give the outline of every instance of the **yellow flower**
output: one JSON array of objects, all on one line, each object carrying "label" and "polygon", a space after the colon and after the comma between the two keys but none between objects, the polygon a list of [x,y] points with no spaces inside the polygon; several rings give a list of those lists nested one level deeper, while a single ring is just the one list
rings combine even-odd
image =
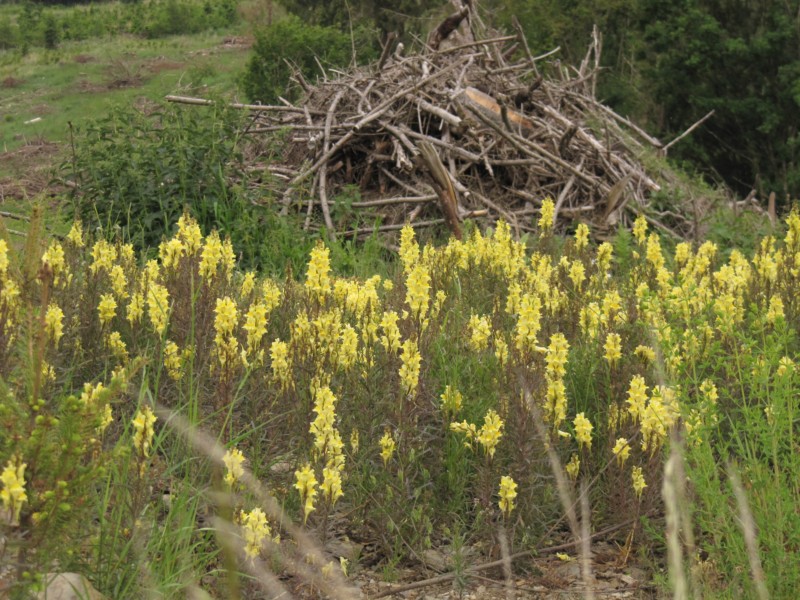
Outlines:
[{"label": "yellow flower", "polygon": [[567,473],[572,480],[576,480],[579,473],[580,467],[580,459],[576,453],[573,453],[568,463],[565,468]]},{"label": "yellow flower", "polygon": [[785,317],[784,309],[784,305],[781,298],[774,294],[770,299],[768,310],[765,316],[766,321],[771,324],[773,324],[779,319]]},{"label": "yellow flower", "polygon": [[499,502],[499,507],[502,513],[507,517],[515,507],[514,500],[517,496],[517,485],[510,476],[502,476],[500,481],[499,492],[500,499]]},{"label": "yellow flower", "polygon": [[67,235],[67,239],[77,248],[82,248],[84,244],[82,226],[81,220],[74,221],[68,234]]},{"label": "yellow flower", "polygon": [[569,345],[565,336],[560,333],[554,333],[551,337],[545,358],[546,368],[546,375],[553,378],[562,378],[566,373],[565,365],[568,357]]},{"label": "yellow flower", "polygon": [[574,420],[575,436],[581,448],[582,448],[584,444],[591,449],[592,441],[591,436],[593,427],[590,421],[585,417],[583,412],[577,414]]},{"label": "yellow flower", "polygon": [[610,367],[614,367],[622,355],[621,352],[621,338],[619,334],[613,333],[609,333],[606,338],[606,341],[604,347],[605,350],[604,357],[608,362]]},{"label": "yellow flower", "polygon": [[97,430],[98,434],[102,434],[113,421],[113,416],[112,409],[110,404],[105,404],[99,425],[98,424]]},{"label": "yellow flower", "polygon": [[240,297],[245,298],[249,296],[252,292],[255,286],[255,272],[249,270],[245,275],[242,281],[240,289]]},{"label": "yellow flower", "polygon": [[421,356],[418,350],[416,342],[410,339],[404,342],[402,347],[401,364],[399,371],[403,392],[408,395],[413,394],[417,387],[419,379],[421,360]]},{"label": "yellow flower", "polygon": [[109,275],[111,281],[112,289],[117,296],[121,299],[126,299],[129,295],[127,288],[128,286],[126,277],[122,266],[115,264],[112,268]]},{"label": "yellow flower", "polygon": [[250,559],[254,559],[259,556],[264,540],[271,535],[271,529],[268,523],[265,513],[260,508],[256,508],[249,512],[240,511],[239,520],[241,524],[243,536],[245,544],[244,549],[246,554]]},{"label": "yellow flower", "polygon": [[103,294],[98,305],[98,312],[101,324],[104,325],[114,318],[116,312],[117,304],[112,294]]},{"label": "yellow flower", "polygon": [[580,250],[588,245],[588,240],[590,231],[588,226],[584,223],[580,223],[576,228],[575,237],[575,249]]},{"label": "yellow flower", "polygon": [[127,319],[131,325],[135,325],[140,321],[144,311],[144,299],[140,293],[134,293],[131,297],[127,310]]},{"label": "yellow flower", "polygon": [[642,467],[633,467],[632,474],[632,482],[633,488],[638,498],[641,498],[642,493],[644,489],[647,485],[642,474]]},{"label": "yellow flower", "polygon": [[540,231],[545,232],[550,230],[554,227],[555,206],[552,198],[547,197],[542,203],[541,214],[538,224]]},{"label": "yellow flower", "polygon": [[358,452],[359,444],[359,434],[357,429],[354,429],[351,431],[350,440],[351,451],[354,456]]},{"label": "yellow flower", "polygon": [[341,474],[338,469],[325,467],[323,470],[323,481],[320,487],[321,487],[324,496],[333,507],[338,499],[343,495],[341,484]]},{"label": "yellow flower", "polygon": [[395,311],[388,311],[383,313],[380,326],[384,333],[380,340],[382,345],[387,352],[397,352],[400,347],[400,332],[397,324],[399,317]]},{"label": "yellow flower", "polygon": [[441,401],[441,407],[444,412],[450,415],[454,415],[461,409],[462,403],[462,396],[460,392],[449,385],[447,385],[444,392],[440,397]]},{"label": "yellow flower", "polygon": [[405,274],[408,274],[418,261],[420,252],[419,247],[415,239],[415,234],[413,229],[408,223],[401,229],[399,256],[404,267]]},{"label": "yellow flower", "polygon": [[287,389],[291,384],[291,365],[289,359],[288,344],[278,339],[271,344],[270,350],[271,364],[273,376],[281,385],[281,389]]},{"label": "yellow flower", "polygon": [[640,214],[634,222],[633,233],[636,240],[639,245],[643,245],[646,239],[646,234],[648,226],[647,221],[644,215]]},{"label": "yellow flower", "polygon": [[315,508],[314,501],[317,494],[317,481],[310,464],[306,464],[302,469],[295,471],[296,482],[294,487],[299,491],[304,508],[304,523],[306,522],[309,515]]},{"label": "yellow flower", "polygon": [[391,458],[396,448],[396,444],[388,428],[379,442],[381,449],[381,456],[385,466]]},{"label": "yellow flower", "polygon": [[132,422],[134,430],[133,443],[134,447],[141,457],[145,458],[149,456],[149,452],[154,434],[154,430],[153,426],[156,420],[156,417],[150,408],[146,406],[138,410]]},{"label": "yellow flower", "polygon": [[233,448],[226,451],[222,459],[226,469],[226,473],[224,477],[224,481],[228,486],[233,487],[236,482],[244,475],[243,465],[245,458],[243,454],[240,450]]},{"label": "yellow flower", "polygon": [[122,340],[121,335],[118,331],[113,331],[108,336],[106,340],[107,346],[115,357],[122,361],[126,360],[128,356],[127,347],[124,341]]},{"label": "yellow flower", "polygon": [[647,400],[647,386],[643,377],[639,375],[635,375],[632,379],[629,387],[627,403],[628,405],[628,411],[635,421],[639,421],[644,414]]},{"label": "yellow flower", "polygon": [[57,286],[61,280],[61,274],[66,272],[67,270],[64,251],[60,243],[54,240],[50,245],[42,257],[42,263],[49,265],[54,277],[54,282]]},{"label": "yellow flower", "polygon": [[218,266],[223,257],[223,247],[218,233],[215,229],[207,236],[201,252],[201,258],[199,266],[199,273],[203,279],[210,280],[216,275]]},{"label": "yellow flower", "polygon": [[231,298],[227,297],[216,299],[215,316],[215,330],[218,335],[232,335],[237,324],[238,320],[238,314],[236,304]]},{"label": "yellow flower", "polygon": [[49,339],[53,341],[54,345],[57,347],[60,339],[63,335],[63,319],[64,315],[62,310],[56,304],[50,304],[45,315],[45,328]]},{"label": "yellow flower", "polygon": [[180,264],[180,260],[186,253],[186,248],[181,239],[177,237],[174,237],[169,240],[162,242],[159,247],[159,257],[165,269],[177,269]]},{"label": "yellow flower", "polygon": [[630,446],[626,438],[618,438],[612,451],[615,456],[617,457],[617,461],[620,466],[622,466],[629,456],[630,452]]},{"label": "yellow flower", "polygon": [[94,245],[91,253],[93,258],[93,262],[90,266],[91,274],[95,274],[100,270],[110,271],[117,256],[117,252],[116,247],[104,240],[99,240]]},{"label": "yellow flower", "polygon": [[321,303],[331,291],[330,266],[330,250],[320,240],[311,252],[305,283],[305,287],[313,298]]},{"label": "yellow flower", "polygon": [[166,288],[158,284],[151,282],[148,289],[147,295],[148,315],[155,331],[161,336],[164,332],[168,321],[169,307],[169,293]]},{"label": "yellow flower", "polygon": [[470,348],[477,352],[483,351],[487,348],[489,338],[492,332],[491,324],[488,316],[479,316],[472,314],[469,323],[470,336],[469,343]]},{"label": "yellow flower", "polygon": [[656,357],[655,351],[651,347],[642,345],[639,345],[635,348],[634,353],[635,355],[640,357],[647,362],[652,363],[655,361]]},{"label": "yellow flower", "polygon": [[178,219],[178,236],[183,242],[188,255],[192,255],[201,247],[202,241],[202,233],[198,224],[190,215],[185,213]]},{"label": "yellow flower", "polygon": [[484,418],[484,423],[477,435],[477,439],[490,458],[493,458],[496,448],[502,436],[502,432],[504,423],[497,413],[493,409],[489,409]]},{"label": "yellow flower", "polygon": [[0,501],[2,501],[4,510],[10,515],[10,525],[18,525],[19,519],[23,504],[27,501],[27,495],[25,489],[25,482],[24,475],[27,464],[22,462],[18,456],[8,460],[0,476],[3,487],[0,491]]},{"label": "yellow flower", "polygon": [[424,320],[428,310],[430,297],[430,275],[427,268],[421,262],[412,268],[408,275],[406,283],[407,290],[406,297],[406,302],[409,306],[412,317],[420,321]]}]

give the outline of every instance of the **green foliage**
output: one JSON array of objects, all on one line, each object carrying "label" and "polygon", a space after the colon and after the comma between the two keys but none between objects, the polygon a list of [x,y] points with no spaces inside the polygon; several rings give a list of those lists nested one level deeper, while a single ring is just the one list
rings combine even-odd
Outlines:
[{"label": "green foliage", "polygon": [[242,85],[245,92],[251,100],[266,103],[275,103],[279,97],[294,99],[299,90],[291,85],[292,65],[309,81],[314,81],[320,74],[317,60],[326,68],[340,68],[348,66],[352,62],[354,47],[359,61],[366,62],[377,57],[376,37],[370,29],[360,26],[355,28],[352,35],[333,27],[309,25],[296,18],[289,18],[273,25],[258,34],[253,49],[253,55],[247,66]]}]

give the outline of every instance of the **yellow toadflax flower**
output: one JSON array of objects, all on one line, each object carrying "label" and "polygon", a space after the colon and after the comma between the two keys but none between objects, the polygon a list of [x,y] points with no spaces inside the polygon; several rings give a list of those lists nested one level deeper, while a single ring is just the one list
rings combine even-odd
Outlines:
[{"label": "yellow toadflax flower", "polygon": [[630,446],[626,438],[618,438],[612,451],[615,456],[616,456],[618,464],[622,466],[629,456],[630,452]]},{"label": "yellow toadflax flower", "polygon": [[294,487],[299,491],[304,510],[304,523],[306,522],[309,515],[315,508],[314,501],[317,494],[317,481],[310,464],[306,464],[302,469],[295,471],[296,483]]},{"label": "yellow toadflax flower", "polygon": [[500,481],[499,492],[500,499],[499,502],[499,507],[503,514],[507,517],[515,507],[514,500],[517,496],[517,482],[516,484],[511,476],[502,476]]},{"label": "yellow toadflax flower", "polygon": [[632,474],[632,485],[637,497],[641,499],[642,492],[647,485],[642,474],[642,467],[633,467]]},{"label": "yellow toadflax flower", "polygon": [[202,278],[208,281],[216,276],[219,263],[223,260],[223,247],[218,233],[215,229],[207,236],[201,252],[201,258],[199,266],[199,273]]},{"label": "yellow toadflax flower", "polygon": [[379,442],[381,449],[381,456],[384,462],[385,467],[391,458],[396,448],[396,444],[392,436],[390,431],[387,429],[382,437]]},{"label": "yellow toadflax flower", "polygon": [[343,496],[343,491],[341,485],[341,473],[339,469],[326,467],[323,470],[323,481],[320,487],[321,487],[324,496],[329,503],[331,507],[335,506],[336,501]]},{"label": "yellow toadflax flower", "polygon": [[401,364],[399,371],[403,392],[408,395],[413,394],[418,386],[421,362],[421,356],[418,350],[417,343],[410,339],[404,342],[402,347]]},{"label": "yellow toadflax flower", "polygon": [[580,223],[576,229],[575,236],[575,249],[580,250],[588,245],[588,240],[590,231],[588,226],[584,223]]},{"label": "yellow toadflax flower", "polygon": [[418,263],[409,272],[406,282],[407,293],[406,294],[406,302],[409,306],[412,317],[420,322],[424,320],[428,311],[430,299],[430,283],[431,279],[430,274],[425,265]]},{"label": "yellow toadflax flower", "polygon": [[575,436],[581,448],[582,448],[584,444],[589,448],[591,448],[592,442],[591,436],[593,427],[589,419],[585,417],[583,412],[577,414],[574,420]]},{"label": "yellow toadflax flower", "polygon": [[62,310],[55,304],[50,304],[45,315],[45,329],[47,333],[48,339],[52,340],[56,348],[63,334],[63,319],[64,315]]},{"label": "yellow toadflax flower", "polygon": [[493,458],[496,448],[502,436],[503,432],[504,423],[497,413],[493,409],[489,409],[484,418],[484,423],[477,435],[477,439],[490,459]]},{"label": "yellow toadflax flower", "polygon": [[448,415],[454,415],[460,411],[462,404],[462,395],[457,389],[453,388],[449,385],[447,385],[444,392],[440,395],[441,403],[441,409]]},{"label": "yellow toadflax flower", "polygon": [[225,483],[232,488],[237,481],[243,476],[244,472],[243,465],[245,458],[243,454],[240,450],[233,448],[226,451],[222,459],[226,469],[226,473],[224,477]]},{"label": "yellow toadflax flower", "polygon": [[70,230],[67,236],[67,240],[71,242],[76,248],[82,248],[84,244],[82,226],[81,220],[74,221]]},{"label": "yellow toadflax flower", "polygon": [[621,338],[619,334],[615,333],[608,333],[604,347],[605,350],[604,357],[608,362],[610,367],[614,367],[621,357]]},{"label": "yellow toadflax flower", "polygon": [[256,559],[260,553],[262,545],[265,539],[271,536],[271,529],[269,525],[265,514],[261,508],[256,508],[249,512],[240,511],[239,520],[241,524],[244,541],[245,543],[244,550],[249,559]]},{"label": "yellow toadflax flower", "polygon": [[576,453],[573,453],[568,463],[565,468],[567,473],[572,480],[576,480],[579,473],[580,467],[580,459]]},{"label": "yellow toadflax flower", "polygon": [[548,197],[542,203],[540,220],[539,218],[538,225],[541,232],[551,231],[554,225],[555,207],[553,200]]},{"label": "yellow toadflax flower", "polygon": [[155,331],[162,336],[167,325],[169,312],[169,293],[166,288],[158,284],[151,282],[148,289],[147,296],[148,315]]},{"label": "yellow toadflax flower", "polygon": [[138,410],[132,422],[134,430],[133,445],[140,457],[145,458],[149,456],[154,430],[153,426],[157,418],[149,407],[145,406],[144,408]]},{"label": "yellow toadflax flower", "polygon": [[13,526],[18,524],[21,511],[23,505],[27,500],[24,475],[27,464],[22,462],[18,456],[9,460],[0,475],[0,481],[3,486],[0,490],[0,500],[8,517],[9,524]]},{"label": "yellow toadflax flower", "polygon": [[321,303],[331,292],[330,263],[330,250],[320,240],[311,252],[305,283],[305,287],[311,296]]},{"label": "yellow toadflax flower", "polygon": [[487,315],[479,316],[472,314],[469,323],[470,336],[469,343],[470,348],[477,352],[483,351],[487,348],[489,339],[492,332],[491,324]]},{"label": "yellow toadflax flower", "polygon": [[116,313],[117,304],[112,294],[102,294],[97,308],[101,325],[103,326],[114,318]]}]

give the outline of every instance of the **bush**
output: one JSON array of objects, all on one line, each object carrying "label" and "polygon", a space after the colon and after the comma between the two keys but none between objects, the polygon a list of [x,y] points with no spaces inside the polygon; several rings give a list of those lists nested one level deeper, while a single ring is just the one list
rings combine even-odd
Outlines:
[{"label": "bush", "polygon": [[352,39],[349,32],[345,33],[334,27],[308,26],[295,17],[275,24],[257,35],[252,57],[248,63],[242,85],[247,96],[253,101],[273,103],[280,97],[291,99],[296,96],[296,90],[291,88],[290,79],[292,71],[288,63],[294,64],[306,79],[312,81],[320,75],[316,58],[325,67],[343,67],[350,64],[354,45],[358,50],[357,60],[364,62],[372,60],[378,56],[376,43],[377,37],[372,30],[360,26],[354,29]]}]

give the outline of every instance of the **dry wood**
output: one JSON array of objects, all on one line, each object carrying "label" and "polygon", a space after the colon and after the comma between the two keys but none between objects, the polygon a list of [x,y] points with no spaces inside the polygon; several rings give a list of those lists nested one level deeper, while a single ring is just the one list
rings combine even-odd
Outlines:
[{"label": "dry wood", "polygon": [[[700,220],[695,206],[677,206],[659,214],[649,208],[650,198],[670,176],[664,167],[651,173],[638,158],[647,147],[665,150],[701,124],[702,120],[666,146],[635,124],[598,101],[595,95],[602,39],[596,30],[583,63],[576,69],[542,65],[556,50],[534,57],[517,23],[514,36],[486,31],[472,4],[458,3],[453,19],[436,29],[435,43],[416,54],[404,54],[402,45],[387,37],[380,60],[366,67],[324,72],[322,81],[312,82],[295,77],[304,95],[293,105],[231,104],[235,107],[255,113],[246,131],[249,136],[283,136],[283,155],[259,170],[273,174],[264,187],[283,198],[282,213],[304,212],[307,228],[325,226],[331,235],[365,235],[375,230],[355,227],[350,222],[332,223],[331,208],[345,186],[356,186],[361,196],[349,206],[360,213],[352,219],[359,222],[381,220],[378,230],[391,232],[418,218],[414,226],[446,224],[455,233],[464,218],[508,221],[516,232],[531,230],[531,217],[548,195],[556,200],[556,228],[564,232],[578,221],[587,222],[599,236],[609,235],[618,224],[629,226],[638,214],[646,214],[652,226],[689,239]],[[167,100],[192,105],[211,105],[211,100],[170,95]],[[458,40],[446,34],[458,31]]]}]

